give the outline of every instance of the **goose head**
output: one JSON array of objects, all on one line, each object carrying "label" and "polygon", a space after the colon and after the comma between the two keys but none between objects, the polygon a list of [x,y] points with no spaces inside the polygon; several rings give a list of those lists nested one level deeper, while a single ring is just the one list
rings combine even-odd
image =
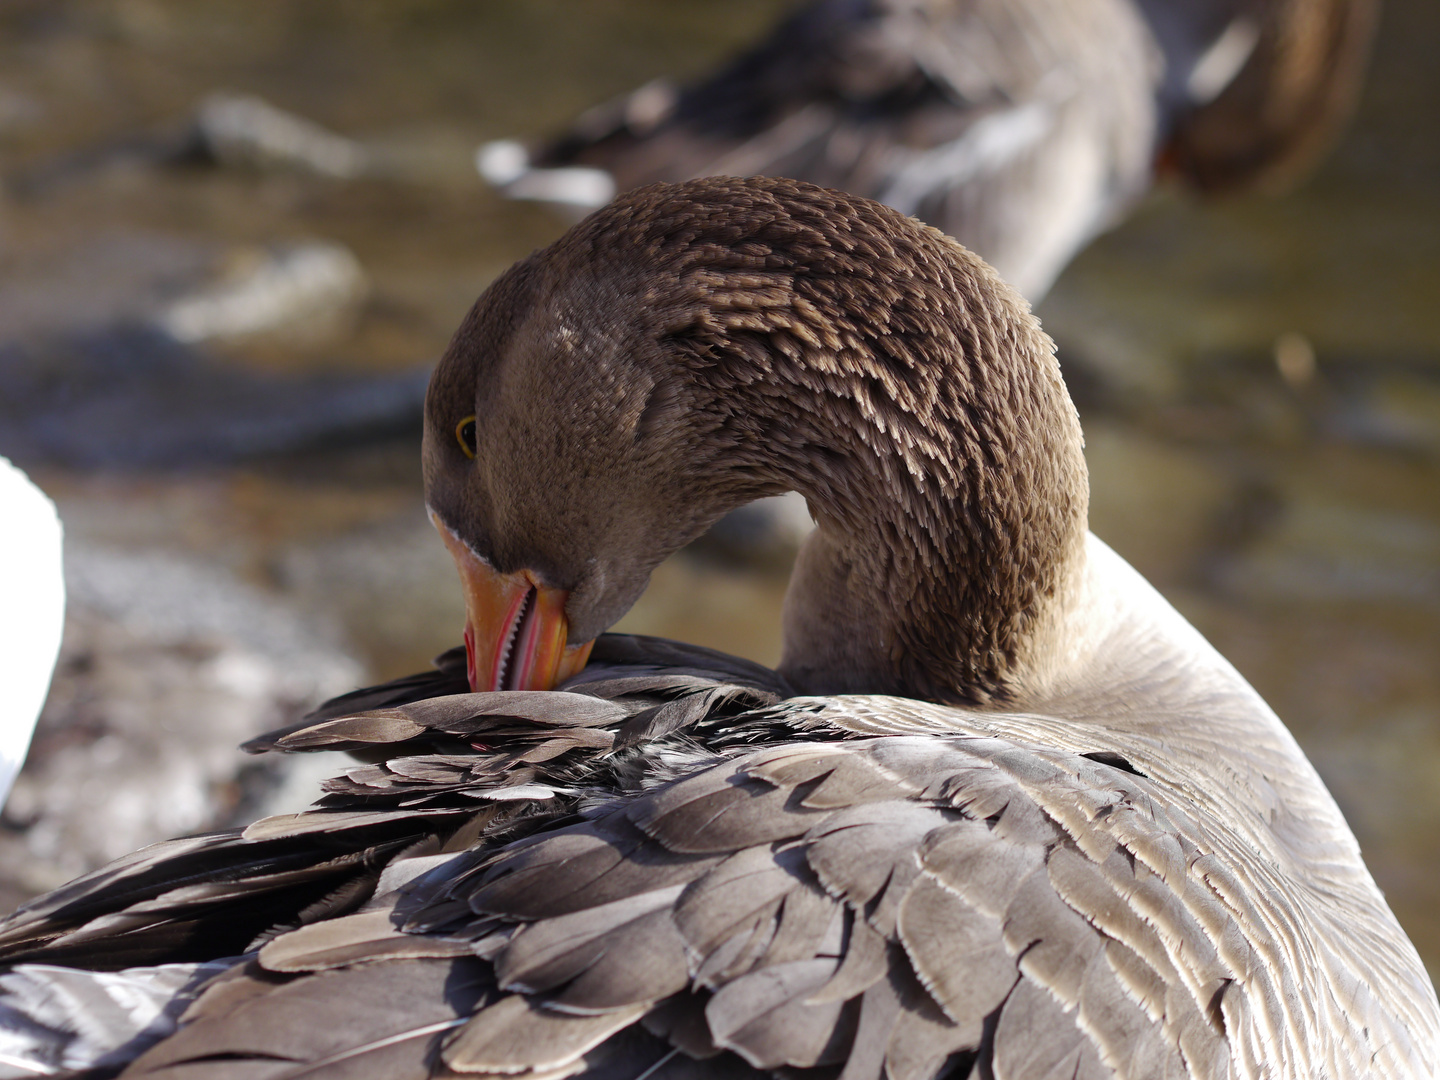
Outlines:
[{"label": "goose head", "polygon": [[1022,300],[985,263],[939,232],[875,202],[791,180],[710,178],[631,191],[497,278],[466,317],[433,375],[426,406],[424,469],[427,507],[459,567],[466,595],[470,684],[476,689],[551,688],[583,667],[590,643],[636,602],[656,565],[728,511],[756,498],[795,489],[805,497],[818,526],[798,556],[785,604],[782,673],[802,693],[880,692],[959,702],[1015,701],[1063,646],[1057,638],[1083,555],[1088,490],[1078,422],[1048,340]]}]

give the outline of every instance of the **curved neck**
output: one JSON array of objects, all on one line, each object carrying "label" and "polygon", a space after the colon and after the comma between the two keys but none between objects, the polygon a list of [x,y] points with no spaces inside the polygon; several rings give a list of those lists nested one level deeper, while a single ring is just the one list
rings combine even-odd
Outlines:
[{"label": "curved neck", "polygon": [[764,390],[731,386],[723,397],[728,414],[743,416],[751,431],[724,455],[741,475],[804,494],[818,525],[797,559],[785,603],[782,674],[803,693],[885,692],[959,703],[1008,703],[1039,693],[1061,650],[1062,629],[1084,565],[1088,488],[1079,425],[1049,345],[1025,312],[1000,331],[1005,348],[978,337],[934,360],[929,391],[921,397],[874,379],[868,386],[819,381],[779,399]]},{"label": "curved neck", "polygon": [[[1083,573],[1087,491],[1070,489],[1054,503],[1008,501],[1024,491],[997,492],[976,484],[955,498],[940,500],[928,520],[910,510],[928,486],[919,478],[905,491],[880,482],[866,487],[803,489],[818,525],[798,554],[784,605],[784,651],[779,670],[801,693],[888,693],[963,704],[1006,704],[1041,696],[1063,650],[1062,639],[1070,607],[1077,598]],[[879,513],[860,520],[832,511],[837,502],[857,495],[872,496]],[[1073,460],[1083,486],[1083,463],[1076,445]]]},{"label": "curved neck", "polygon": [[[946,236],[885,207],[783,180],[718,180],[702,181],[708,200],[626,218],[631,240],[592,279],[605,296],[631,295],[642,312],[624,346],[647,396],[633,423],[641,463],[655,461],[662,489],[685,492],[695,521],[764,494],[793,489],[805,495],[820,527],[800,559],[787,601],[784,673],[801,688],[886,690],[948,701],[1004,701],[1046,661],[1083,550],[1088,492],[1078,421],[1048,339],[1021,298],[980,259]],[[602,241],[582,229],[574,242],[588,252]]]}]

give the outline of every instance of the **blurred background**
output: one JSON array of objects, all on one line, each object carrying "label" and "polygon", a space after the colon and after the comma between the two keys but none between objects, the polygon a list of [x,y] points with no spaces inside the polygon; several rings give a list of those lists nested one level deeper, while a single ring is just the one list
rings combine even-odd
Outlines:
[{"label": "blurred background", "polygon": [[[0,906],[6,907],[145,842],[299,804],[340,761],[309,755],[294,766],[241,757],[233,746],[335,692],[416,669],[458,640],[464,615],[451,564],[423,517],[418,459],[424,376],[476,295],[507,264],[557,236],[569,222],[552,208],[502,200],[477,179],[473,151],[484,140],[558,132],[585,108],[656,76],[693,77],[761,34],[788,5],[767,0],[2,0],[0,33],[0,444],[57,502],[66,527],[69,607],[62,657],[31,756],[0,822]],[[1039,308],[1082,412],[1092,479],[1092,528],[1146,574],[1244,673],[1290,726],[1337,796],[1383,889],[1433,971],[1440,974],[1440,128],[1440,8],[1430,0],[1386,0],[1369,78],[1353,123],[1317,172],[1290,195],[1203,202],[1164,188],[1074,261]],[[676,555],[619,628],[684,638],[774,663],[788,554],[783,543],[743,559],[713,543]]]}]

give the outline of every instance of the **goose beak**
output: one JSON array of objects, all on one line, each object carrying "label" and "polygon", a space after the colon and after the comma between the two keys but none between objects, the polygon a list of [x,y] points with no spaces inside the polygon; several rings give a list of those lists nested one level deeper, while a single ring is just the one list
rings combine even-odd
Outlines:
[{"label": "goose beak", "polygon": [[594,641],[567,646],[568,624],[564,607],[569,591],[543,586],[528,569],[502,575],[477,556],[432,512],[430,517],[457,566],[465,597],[467,616],[465,634],[468,679],[472,691],[513,690],[549,690],[581,671],[587,661]]}]

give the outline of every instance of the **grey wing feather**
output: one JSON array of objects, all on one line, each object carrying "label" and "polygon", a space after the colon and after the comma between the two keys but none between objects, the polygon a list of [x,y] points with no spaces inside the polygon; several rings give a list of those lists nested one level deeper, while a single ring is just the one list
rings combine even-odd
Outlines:
[{"label": "grey wing feather", "polygon": [[281,980],[255,967],[213,987],[193,1005],[180,1031],[139,1058],[127,1071],[128,1076],[167,1077],[190,1074],[228,1078],[230,1065],[259,1058],[287,1065],[274,1075],[304,1075],[300,1067],[313,1069],[325,1061],[349,1063],[349,1075],[396,1075],[390,1072],[368,1071],[367,1055],[378,1055],[392,1068],[400,1052],[426,1075],[428,1062],[441,1033],[495,994],[487,966],[477,960],[426,961],[408,960],[316,973],[302,979]]},{"label": "grey wing feather", "polygon": [[692,704],[681,723],[730,704],[737,711],[775,702],[793,692],[783,678],[761,665],[702,647],[639,635],[606,634],[597,639],[585,671],[565,684],[566,695],[469,694],[464,647],[452,649],[435,659],[437,670],[346,694],[326,702],[297,723],[265,733],[244,744],[247,751],[338,749],[356,750],[411,741],[417,745],[499,729],[500,725],[471,722],[482,716],[511,717],[545,729],[580,723],[599,727],[692,693],[712,695],[704,702]]},{"label": "grey wing feather", "polygon": [[[1174,962],[1160,971],[1144,961],[1151,939],[1124,953],[1126,981],[1108,966],[1105,935],[1064,900],[1046,868],[1055,852],[1086,858],[1023,789],[1051,778],[1058,765],[996,740],[885,739],[756,750],[684,777],[588,821],[486,854],[482,849],[446,858],[425,844],[386,871],[388,888],[359,912],[274,936],[244,979],[199,1001],[181,1032],[136,1063],[135,1074],[199,1069],[201,1058],[280,1057],[298,1067],[358,1070],[381,1058],[541,1080],[579,1069],[610,1039],[669,1002],[691,1001],[666,1028],[681,1046],[727,1049],[757,1069],[810,1068],[847,1061],[859,1030],[878,1041],[854,1059],[850,1074],[922,1080],[955,1056],[1002,1061],[1000,1034],[1026,1019],[1007,1020],[1033,985],[1072,1035],[1054,1055],[1056,1067],[1130,1053],[1141,1064],[1174,1058],[1172,1031],[1146,1032],[1156,1024],[1127,986],[1143,986],[1149,1002],[1161,1001],[1178,974]],[[469,1009],[425,1007],[376,1026],[366,1006],[459,970],[475,988]],[[314,824],[296,820],[297,836],[317,835]],[[1072,872],[1060,875],[1076,896],[1083,891]],[[1092,873],[1087,898],[1109,884]],[[339,1016],[353,1001],[364,1023]],[[243,898],[246,883],[226,887]]]},{"label": "grey wing feather", "polygon": [[715,1044],[735,1051],[755,1067],[770,1069],[786,1066],[809,1067],[843,1061],[853,1039],[856,1008],[839,1001],[812,1002],[808,996],[829,981],[837,966],[835,959],[819,957],[762,967],[734,979],[719,990],[706,1007],[706,1016]]},{"label": "grey wing feather", "polygon": [[929,995],[951,1021],[974,1031],[977,1038],[983,1020],[1003,1002],[1018,978],[1013,953],[1007,949],[1000,920],[979,911],[927,874],[923,876],[909,889],[899,909],[896,931],[914,970]]},{"label": "grey wing feather", "polygon": [[607,935],[602,943],[603,957],[619,959],[618,963],[597,963],[588,967],[550,999],[555,1008],[581,1013],[619,1009],[638,1001],[656,1001],[684,991],[690,984],[685,946],[668,911],[657,911],[626,924]]},{"label": "grey wing feather", "polygon": [[803,852],[793,848],[776,853],[764,842],[761,846],[741,848],[685,890],[675,908],[675,920],[691,949],[706,959],[727,942],[736,943],[763,929],[767,948],[777,927],[782,904],[792,891],[806,885],[807,872]]},{"label": "grey wing feather", "polygon": [[447,1065],[460,1071],[511,1074],[529,1071],[541,1074],[570,1065],[615,1033],[635,1022],[646,1012],[651,1002],[641,1002],[629,1007],[588,1015],[573,1015],[552,1010],[521,994],[504,996],[492,1005],[477,1012],[445,1045],[442,1056]]},{"label": "grey wing feather", "polygon": [[822,987],[810,995],[808,1000],[816,1002],[851,999],[859,996],[886,976],[889,965],[886,938],[872,927],[858,911],[848,911],[845,927],[845,938],[840,952],[841,962],[831,979]]},{"label": "grey wing feather", "polygon": [[446,958],[473,955],[470,943],[432,935],[426,936],[403,933],[395,927],[391,911],[381,908],[312,923],[272,940],[260,949],[259,958],[265,969],[279,973],[328,970],[380,959]]},{"label": "grey wing feather", "polygon": [[[544,896],[586,849],[584,833],[534,842],[496,860],[497,878],[467,870],[477,895],[523,872],[526,890],[509,892],[505,915],[527,925],[496,958],[503,980],[534,995],[548,1025],[558,1010],[644,1011],[695,983],[714,991],[703,1012],[709,1040],[759,1068],[806,1067],[849,1059],[851,1076],[926,1077],[953,1058],[992,1060],[996,1075],[1016,1075],[1183,1075],[1179,1027],[1166,1021],[1163,1007],[1182,980],[1176,958],[1141,932],[1133,949],[1083,917],[1052,880],[1051,858],[1067,895],[1124,904],[1097,869],[1086,880],[1071,864],[1095,866],[1024,788],[1052,780],[1058,763],[991,740],[889,740],[756,752],[674,783],[614,813],[641,824],[650,861],[680,858],[690,877],[659,892],[636,880],[630,898],[531,923],[522,898]],[[648,959],[629,962],[630,951],[599,944],[643,919],[656,938],[674,941],[647,980]],[[818,799],[826,810],[804,805],[832,775],[858,778],[847,806],[839,783]],[[610,997],[565,999],[567,985],[626,988]],[[605,1024],[592,1020],[576,1030],[570,1061]],[[1107,923],[1116,934],[1145,924],[1141,917],[1110,912]],[[1224,1036],[1192,1026],[1182,1033],[1200,1051]],[[993,818],[969,817],[976,795],[957,776],[974,780]],[[719,864],[693,860],[697,831],[711,854],[732,850]],[[1019,1033],[1044,1024],[1045,1038],[1020,1046]],[[1072,757],[1070,777],[1097,766]],[[894,915],[874,925],[888,893]],[[674,1014],[696,1019],[693,1005]],[[879,798],[888,775],[890,799]],[[857,1031],[867,1035],[852,1055]]]},{"label": "grey wing feather", "polygon": [[985,1062],[984,1034],[965,1024],[958,1024],[947,1017],[915,977],[899,951],[894,949],[887,982],[867,992],[865,1005],[874,992],[883,988],[894,997],[899,1006],[886,1040],[882,1031],[885,1073],[892,1080],[925,1080],[936,1075],[948,1059],[958,1058],[956,1072],[964,1074],[964,1065]]},{"label": "grey wing feather", "polygon": [[[555,795],[478,805],[455,786],[446,757],[393,757],[384,774],[352,773],[355,792],[407,785],[441,791],[435,810],[386,810],[379,794],[233,836],[188,841],[122,864],[11,921],[0,941],[105,940],[105,926],[132,926],[142,939],[179,920],[204,928],[243,914],[268,935],[257,961],[202,994],[181,1029],[134,1065],[135,1074],[200,1076],[208,1062],[259,1075],[380,1075],[456,1071],[534,1080],[591,1072],[598,1077],[747,1075],[750,1070],[826,1069],[854,1080],[917,1080],[976,1067],[997,1077],[1226,1075],[1282,1053],[1319,1053],[1296,1041],[1314,1027],[1298,986],[1332,986],[1363,1016],[1372,1015],[1364,979],[1300,939],[1310,901],[1185,793],[1124,767],[988,731],[955,735],[967,714],[945,709],[949,735],[853,737],[875,721],[864,699],[786,702],[732,718],[728,697],[687,682],[623,689],[628,675],[605,680],[626,720],[548,726],[548,731],[609,733],[642,711],[690,695],[713,703],[660,739],[685,765],[657,753],[647,775],[632,750],[535,764],[477,752],[487,784],[542,787]],[[248,907],[288,898],[293,929]],[[812,741],[752,749],[755,739],[787,730]],[[406,1003],[383,1023],[370,1015],[381,1000]],[[1396,1040],[1385,1052],[1400,1061],[1414,1047]]]},{"label": "grey wing feather", "polygon": [[723,766],[701,775],[696,785],[677,785],[633,806],[628,816],[638,827],[670,850],[683,853],[701,854],[735,850],[743,844],[779,841],[803,834],[810,823],[805,819],[817,813],[802,806],[792,813],[785,812],[791,792],[736,775],[730,767]]},{"label": "grey wing feather", "polygon": [[1045,990],[1028,979],[1022,979],[1008,1001],[997,1024],[993,1054],[993,1069],[996,1080],[1108,1080],[1116,1074],[1100,1060],[1097,1048],[1084,1035],[1076,1024],[1073,1010],[1067,1010]]},{"label": "grey wing feather", "polygon": [[[516,847],[512,853],[490,865],[465,894],[470,907],[477,912],[544,917],[559,916],[683,881],[687,882],[721,861],[719,855],[677,858],[655,844],[619,814],[600,821],[584,823],[538,837],[534,842]],[[443,881],[448,896],[465,887],[463,882]],[[564,879],[556,881],[555,866],[564,865]]]},{"label": "grey wing feather", "polygon": [[[668,996],[688,987],[684,942],[675,928],[670,911],[685,886],[677,885],[528,925],[512,938],[495,960],[497,978],[504,989],[532,994],[571,984],[567,1004],[573,1009],[602,1010]],[[652,981],[635,996],[619,995],[614,985],[602,996],[587,995],[584,977],[601,959],[611,955],[610,967],[640,968]]]}]

